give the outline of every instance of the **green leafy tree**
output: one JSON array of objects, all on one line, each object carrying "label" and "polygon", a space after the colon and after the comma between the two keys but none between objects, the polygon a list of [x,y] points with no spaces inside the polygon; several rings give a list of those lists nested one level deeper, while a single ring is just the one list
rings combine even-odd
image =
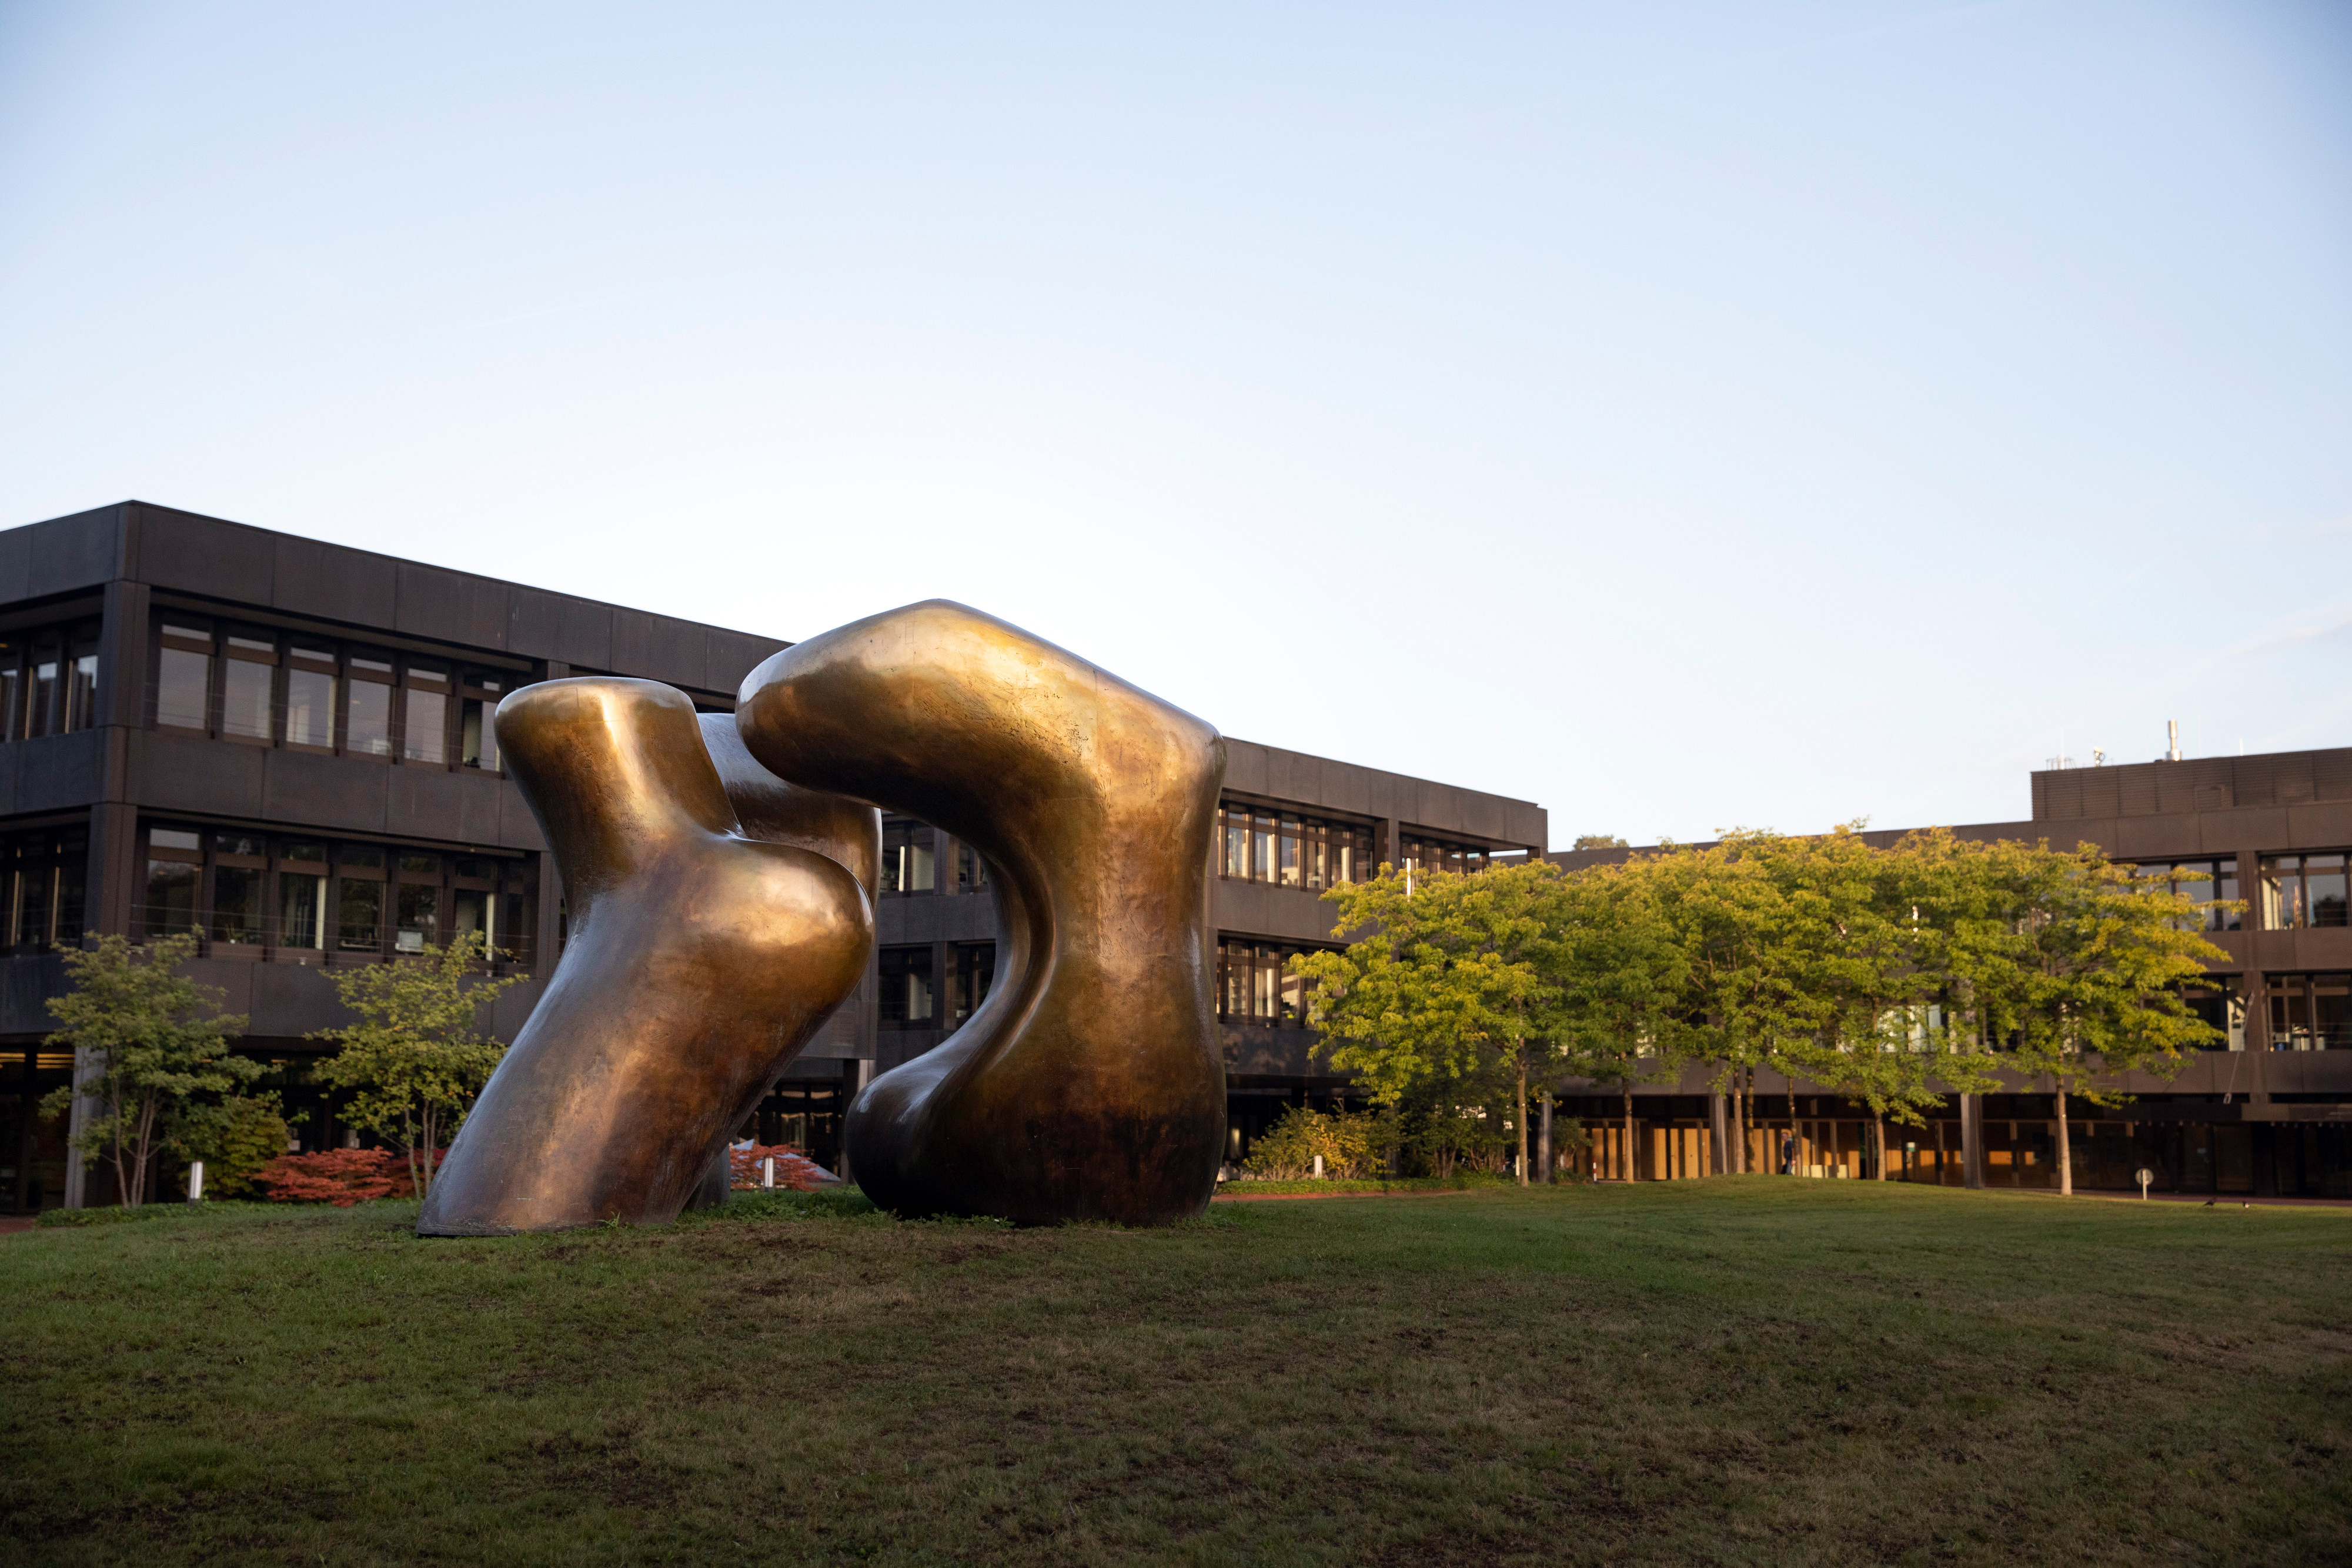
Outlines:
[{"label": "green leafy tree", "polygon": [[205,1193],[208,1197],[232,1198],[254,1190],[254,1176],[285,1153],[290,1131],[275,1093],[256,1096],[231,1096],[216,1103],[190,1105],[176,1120],[170,1148],[182,1161],[204,1161],[205,1167]]},{"label": "green leafy tree", "polygon": [[1957,946],[1952,964],[2002,1068],[2053,1083],[2062,1194],[2073,1195],[2068,1096],[2105,1106],[2119,1097],[2099,1079],[2137,1071],[2168,1078],[2218,1033],[2189,1009],[2180,989],[2228,955],[2196,932],[2194,915],[2221,901],[2201,904],[2138,878],[2086,841],[2072,852],[2005,841],[1969,848],[1963,857],[1974,899],[1975,939]]},{"label": "green leafy tree", "polygon": [[1394,1106],[1419,1084],[1504,1078],[1514,1085],[1519,1180],[1528,1182],[1528,1082],[1556,1030],[1556,992],[1545,977],[1557,938],[1553,909],[1562,873],[1549,862],[1537,862],[1467,873],[1416,873],[1412,880],[1388,865],[1371,881],[1339,885],[1322,895],[1340,912],[1334,936],[1357,936],[1345,948],[1294,958],[1291,967],[1317,984],[1318,1048],[1335,1066],[1357,1074],[1376,1104]]},{"label": "green leafy tree", "polygon": [[1691,968],[1687,955],[1659,904],[1654,858],[1595,868],[1562,878],[1549,913],[1559,937],[1547,954],[1557,1002],[1557,1063],[1565,1073],[1616,1088],[1621,1094],[1629,1180],[1635,1176],[1633,1095],[1636,1084],[1675,1071],[1692,1036],[1684,1019]]},{"label": "green leafy tree", "polygon": [[[180,971],[196,949],[193,935],[169,936],[142,946],[111,934],[99,938],[97,946],[62,954],[71,990],[47,1003],[60,1028],[47,1038],[49,1046],[89,1053],[97,1071],[79,1087],[92,1108],[75,1141],[76,1152],[88,1162],[104,1155],[112,1164],[119,1200],[128,1207],[144,1204],[150,1164],[193,1110],[235,1094],[267,1071],[263,1064],[234,1053],[233,1043],[248,1020],[221,1012],[219,989],[199,984]],[[42,1112],[50,1117],[69,1112],[77,1089],[69,1085],[45,1097]]]},{"label": "green leafy tree", "polygon": [[1606,834],[1586,834],[1576,837],[1570,849],[1578,852],[1599,849],[1631,847],[1623,838]]},{"label": "green leafy tree", "polygon": [[317,1070],[322,1082],[357,1092],[344,1113],[354,1123],[404,1149],[418,1196],[429,1196],[436,1153],[454,1136],[506,1048],[477,1029],[478,1010],[521,977],[490,980],[477,972],[488,954],[478,932],[465,932],[424,959],[334,971],[340,999],[361,1021],[312,1035],[341,1048]]}]

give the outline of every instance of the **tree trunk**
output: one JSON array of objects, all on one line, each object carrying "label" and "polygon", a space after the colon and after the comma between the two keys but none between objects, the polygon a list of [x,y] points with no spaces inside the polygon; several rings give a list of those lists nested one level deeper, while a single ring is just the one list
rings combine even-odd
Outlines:
[{"label": "tree trunk", "polygon": [[1516,1126],[1517,1145],[1517,1166],[1518,1184],[1524,1187],[1530,1184],[1528,1078],[1524,1041],[1518,1043]]},{"label": "tree trunk", "polygon": [[1553,1139],[1554,1105],[1551,1089],[1547,1084],[1541,1097],[1538,1162],[1542,1173],[1543,1183],[1549,1186],[1554,1180],[1555,1159]]},{"label": "tree trunk", "polygon": [[1798,1168],[1801,1150],[1798,1134],[1797,1100],[1794,1093],[1792,1074],[1786,1074],[1783,1079],[1786,1085],[1790,1128],[1786,1145],[1788,1152],[1786,1174],[1792,1176],[1801,1174]]},{"label": "tree trunk", "polygon": [[1634,1124],[1630,1079],[1622,1087],[1622,1099],[1624,1179],[1629,1183],[1638,1180],[1635,1170]]},{"label": "tree trunk", "polygon": [[1874,1121],[1876,1145],[1876,1179],[1882,1183],[1887,1180],[1886,1166],[1888,1154],[1884,1116]]},{"label": "tree trunk", "polygon": [[1730,1078],[1729,1089],[1731,1121],[1727,1155],[1727,1170],[1733,1174],[1744,1174],[1746,1169],[1746,1111],[1741,1071],[1735,1067]]},{"label": "tree trunk", "polygon": [[2062,1196],[2072,1197],[2071,1149],[2067,1116],[2066,1094],[2063,1085],[2053,1076],[2054,1105],[2058,1120],[2057,1147]]}]

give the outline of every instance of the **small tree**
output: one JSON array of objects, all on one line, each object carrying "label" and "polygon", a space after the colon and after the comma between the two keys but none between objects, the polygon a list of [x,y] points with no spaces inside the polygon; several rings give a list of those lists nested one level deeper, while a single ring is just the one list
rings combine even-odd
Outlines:
[{"label": "small tree", "polygon": [[475,972],[489,952],[478,932],[465,932],[421,962],[399,962],[334,972],[341,1000],[362,1021],[312,1035],[341,1048],[317,1070],[322,1082],[357,1091],[346,1112],[351,1121],[403,1148],[417,1194],[428,1197],[436,1153],[456,1132],[506,1049],[476,1029],[478,1010],[521,977],[488,980]]},{"label": "small tree", "polygon": [[1416,874],[1409,894],[1405,875],[1389,867],[1370,882],[1340,884],[1322,895],[1341,911],[1335,936],[1366,933],[1342,951],[1310,954],[1292,961],[1292,968],[1318,983],[1317,1019],[1323,1034],[1318,1048],[1338,1067],[1359,1073],[1376,1104],[1394,1105],[1417,1083],[1434,1079],[1480,1080],[1498,1070],[1515,1083],[1519,1180],[1528,1182],[1528,1079],[1536,1056],[1554,1031],[1554,991],[1544,977],[1555,935],[1548,921],[1562,876],[1556,866],[1538,862],[1475,873]]},{"label": "small tree", "polygon": [[231,1198],[252,1190],[256,1175],[273,1161],[284,1156],[290,1134],[275,1092],[258,1096],[232,1096],[214,1104],[192,1105],[175,1119],[170,1147],[182,1161],[203,1161],[205,1166],[205,1193],[209,1197]]},{"label": "small tree", "polygon": [[196,947],[189,934],[165,937],[142,947],[111,934],[100,937],[95,949],[68,950],[62,956],[73,988],[47,1005],[62,1027],[47,1038],[49,1046],[90,1052],[99,1068],[95,1078],[55,1091],[42,1102],[45,1116],[68,1113],[77,1092],[94,1104],[75,1141],[77,1153],[88,1162],[105,1151],[114,1169],[119,1202],[130,1207],[145,1202],[149,1165],[189,1112],[213,1097],[229,1097],[265,1073],[264,1064],[233,1054],[232,1043],[248,1020],[219,1011],[220,991],[179,973]]},{"label": "small tree", "polygon": [[1576,837],[1571,847],[1576,852],[1612,848],[1629,848],[1627,841],[1621,837],[1605,834],[1586,834]]}]

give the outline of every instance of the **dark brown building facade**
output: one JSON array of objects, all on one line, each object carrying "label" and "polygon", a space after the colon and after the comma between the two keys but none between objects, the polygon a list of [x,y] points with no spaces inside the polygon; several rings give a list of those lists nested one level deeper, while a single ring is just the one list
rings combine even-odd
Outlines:
[{"label": "dark brown building facade", "polygon": [[[499,998],[493,1027],[509,1040],[527,1017],[562,946],[562,892],[529,807],[500,768],[490,716],[502,695],[528,683],[590,673],[644,677],[679,687],[708,711],[731,711],[740,679],[785,643],[131,501],[0,533],[0,1211],[110,1200],[105,1171],[67,1159],[68,1127],[34,1113],[40,1098],[74,1079],[75,1062],[43,1044],[64,978],[58,951],[101,933],[196,936],[195,975],[249,1019],[245,1049],[270,1062],[304,1148],[335,1147],[354,1136],[306,1072],[317,1031],[344,1020],[330,979],[339,968],[393,962],[478,930],[522,981]],[[1214,904],[1236,1148],[1282,1102],[1340,1087],[1312,1062],[1296,981],[1280,973],[1286,955],[1329,937],[1320,891],[1400,854],[1463,866],[1543,852],[1546,814],[1532,804],[1233,740]],[[759,1111],[758,1136],[803,1143],[832,1165],[845,1100],[870,1076],[937,1045],[977,1004],[992,977],[994,922],[984,862],[925,824],[890,820],[875,967]]]},{"label": "dark brown building facade", "polygon": [[[2352,872],[2352,747],[2033,772],[2029,820],[1957,827],[1969,840],[2090,843],[2199,899],[2245,900],[2243,914],[2211,913],[2206,936],[2229,956],[2192,1000],[2221,1038],[2169,1081],[2136,1073],[2114,1081],[2134,1098],[2125,1108],[2069,1115],[2076,1185],[2131,1191],[2146,1168],[2157,1191],[2295,1197],[2352,1197],[2352,924],[2347,924],[2347,872]],[[1950,1103],[1926,1128],[1889,1132],[1889,1176],[1944,1183],[1978,1182],[2031,1188],[2054,1186],[2055,1124],[2047,1087],[2020,1081],[2012,1092]],[[1630,1161],[1622,1132],[1601,1125],[1599,1152],[1603,1170],[1657,1177],[1704,1173],[1718,1156],[1722,1109],[1697,1073],[1643,1091]],[[1783,1081],[1759,1074],[1759,1099],[1769,1130],[1756,1139],[1748,1168],[1777,1169],[1793,1138],[1793,1165],[1817,1174],[1874,1175],[1874,1132],[1860,1108],[1800,1081],[1792,1118]],[[1570,869],[1621,859],[1642,850],[1599,850],[1549,856]],[[1601,1124],[1621,1108],[1599,1096],[1571,1096],[1571,1108]],[[1904,835],[1896,830],[1865,836],[1888,846]]]}]

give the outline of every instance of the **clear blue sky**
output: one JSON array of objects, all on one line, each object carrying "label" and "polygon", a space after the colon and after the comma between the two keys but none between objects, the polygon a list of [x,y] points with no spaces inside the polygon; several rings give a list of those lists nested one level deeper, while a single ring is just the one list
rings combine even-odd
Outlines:
[{"label": "clear blue sky", "polygon": [[2144,761],[2179,718],[2191,755],[2352,744],[2352,5],[2259,3],[1014,7],[0,4],[0,524],[137,497],[792,638],[935,594],[965,600],[1089,656],[1237,735],[1538,800],[1556,837],[2000,820],[2026,814],[2026,771],[2058,751]]}]

